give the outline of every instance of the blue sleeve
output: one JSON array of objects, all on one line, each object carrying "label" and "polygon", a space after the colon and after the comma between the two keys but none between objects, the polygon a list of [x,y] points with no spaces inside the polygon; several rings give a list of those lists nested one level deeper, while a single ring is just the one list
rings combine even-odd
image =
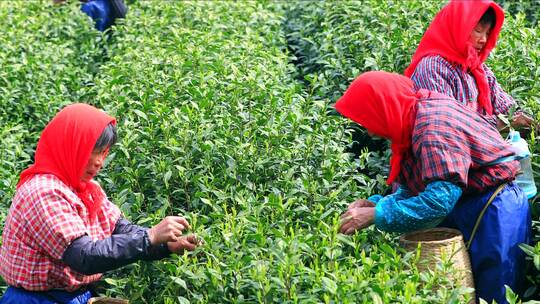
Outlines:
[{"label": "blue sleeve", "polygon": [[133,224],[126,219],[122,217],[120,217],[118,221],[116,223],[115,228],[113,232],[113,234],[124,234],[133,233],[141,231],[145,231],[149,228],[147,228]]},{"label": "blue sleeve", "polygon": [[92,240],[89,236],[85,235],[74,240],[63,253],[62,260],[64,263],[76,271],[86,275],[101,273],[116,269],[139,260],[156,260],[168,257],[171,253],[165,244],[157,245],[151,245],[146,228],[131,224],[126,219],[120,219],[115,228],[115,233],[111,236],[102,240]]},{"label": "blue sleeve", "polygon": [[378,194],[370,196],[368,200],[376,204],[382,199],[384,198],[388,199],[392,198],[396,200],[402,200],[410,197],[411,195],[408,189],[404,186],[400,185],[397,190],[393,193],[387,196],[386,197]]},{"label": "blue sleeve", "polygon": [[460,187],[452,183],[444,181],[436,181],[428,184],[424,191],[415,196],[403,197],[398,197],[394,195],[390,195],[383,198],[378,201],[375,208],[375,224],[378,229],[391,232],[406,232],[435,227],[449,214],[461,196],[462,190]]}]

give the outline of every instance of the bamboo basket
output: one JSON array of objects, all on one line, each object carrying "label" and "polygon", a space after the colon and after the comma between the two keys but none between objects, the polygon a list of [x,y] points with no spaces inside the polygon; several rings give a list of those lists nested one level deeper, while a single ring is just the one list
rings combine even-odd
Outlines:
[{"label": "bamboo basket", "polygon": [[93,297],[88,300],[87,304],[129,304],[129,301],[124,299],[117,298],[103,297]]},{"label": "bamboo basket", "polygon": [[[459,283],[459,285],[470,288],[474,288],[474,283],[469,256],[461,233],[459,230],[447,228],[433,228],[409,233],[405,234],[400,237],[400,244],[406,251],[416,251],[420,243],[420,261],[417,266],[420,271],[429,269],[434,270],[438,262],[445,259],[451,261],[456,270],[456,274],[451,279]],[[473,292],[471,303],[475,303]]]}]

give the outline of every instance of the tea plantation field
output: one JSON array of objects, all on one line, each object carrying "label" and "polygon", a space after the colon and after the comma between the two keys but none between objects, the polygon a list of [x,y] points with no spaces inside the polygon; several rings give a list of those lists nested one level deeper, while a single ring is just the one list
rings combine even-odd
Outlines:
[{"label": "tea plantation field", "polygon": [[[388,153],[384,142],[364,139],[352,147],[351,125],[333,112],[332,105],[359,73],[370,70],[404,71],[429,21],[444,3],[437,1],[236,1],[173,1],[151,0],[129,2],[128,17],[106,34],[95,31],[91,20],[80,12],[77,1],[60,6],[44,1],[0,1],[0,223],[4,223],[20,172],[31,163],[40,131],[62,106],[78,101],[98,106],[118,118],[119,141],[112,150],[103,171],[97,177],[114,203],[134,222],[148,226],[158,223],[163,216],[181,214],[190,220],[192,231],[202,237],[206,244],[195,252],[151,263],[140,262],[106,275],[101,287],[108,295],[130,299],[131,303],[463,303],[470,291],[447,278],[454,271],[450,263],[442,263],[432,272],[417,271],[418,253],[406,253],[398,247],[398,236],[371,228],[348,237],[338,233],[340,213],[356,198],[389,191],[384,183]],[[499,45],[488,61],[505,90],[540,121],[540,30],[536,21],[540,2],[502,2],[508,9]],[[524,247],[531,257],[529,298],[539,298],[540,243],[534,246]],[[535,168],[540,169],[538,134],[531,133],[528,138]],[[536,197],[532,200],[535,237],[540,237],[539,209]],[[0,281],[0,295],[8,287]],[[517,303],[511,292],[508,299]]]}]

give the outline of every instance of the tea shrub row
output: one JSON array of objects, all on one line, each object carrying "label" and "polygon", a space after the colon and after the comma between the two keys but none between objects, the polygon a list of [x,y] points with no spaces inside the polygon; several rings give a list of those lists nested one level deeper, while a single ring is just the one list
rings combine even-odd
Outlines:
[{"label": "tea shrub row", "polygon": [[[384,190],[384,158],[364,148],[354,160],[344,149],[351,139],[345,120],[331,113],[330,104],[341,94],[350,80],[362,71],[372,69],[400,70],[405,66],[423,30],[438,7],[436,3],[425,5],[410,1],[381,3],[377,1],[297,2],[157,1],[132,2],[128,18],[105,36],[93,30],[91,22],[78,11],[78,3],[57,7],[48,2],[0,2],[1,25],[0,76],[0,111],[2,143],[0,147],[0,221],[5,219],[19,172],[29,164],[40,132],[61,106],[78,100],[101,107],[118,118],[120,141],[111,152],[103,172],[97,177],[111,198],[132,221],[148,226],[157,223],[164,215],[183,214],[191,221],[194,231],[206,241],[199,251],[152,263],[137,263],[107,275],[104,286],[109,294],[130,299],[132,303],[270,303],[361,303],[422,303],[462,303],[465,290],[447,279],[453,270],[448,263],[442,263],[434,272],[420,273],[416,268],[417,254],[399,251],[394,236],[369,229],[350,237],[337,234],[339,215],[352,200]],[[508,88],[534,110],[534,95],[528,96],[518,85],[536,85],[519,78],[536,74],[508,74],[517,86]],[[537,42],[534,29],[525,29],[531,39],[523,43],[523,66],[534,66],[536,53],[527,47]],[[495,60],[512,60],[501,52]]]}]

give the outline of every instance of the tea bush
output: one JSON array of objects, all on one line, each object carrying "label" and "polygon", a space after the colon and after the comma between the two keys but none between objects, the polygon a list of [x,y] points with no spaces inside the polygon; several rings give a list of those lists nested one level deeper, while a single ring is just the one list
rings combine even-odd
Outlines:
[{"label": "tea bush", "polygon": [[[18,178],[19,173],[31,163],[39,134],[45,125],[62,106],[83,98],[85,88],[92,85],[94,76],[102,59],[102,46],[103,36],[94,30],[88,18],[80,14],[76,5],[53,7],[52,1],[0,1],[0,67],[0,136],[1,140],[0,151],[0,221],[3,225]],[[0,291],[4,290],[6,286],[0,286]]]},{"label": "tea bush", "polygon": [[30,163],[39,133],[60,107],[82,98],[86,87],[92,84],[94,72],[101,56],[100,42],[103,37],[92,29],[90,22],[78,12],[75,6],[52,7],[52,1],[0,1],[0,46],[0,116],[0,133],[2,140],[0,147],[0,207],[8,206],[18,178],[18,173]]},{"label": "tea bush", "polygon": [[[128,18],[104,36],[96,32],[88,18],[78,11],[78,3],[54,7],[48,2],[0,2],[1,34],[0,62],[4,68],[0,73],[0,111],[2,143],[0,150],[0,220],[4,221],[19,173],[31,162],[39,132],[61,106],[78,100],[101,107],[118,118],[119,138],[98,178],[110,197],[132,221],[149,226],[167,215],[182,214],[190,220],[194,231],[205,240],[205,245],[195,252],[152,263],[137,263],[108,274],[103,282],[108,294],[131,299],[131,303],[321,303],[460,303],[466,300],[468,290],[447,279],[454,270],[444,260],[434,271],[422,273],[417,270],[418,253],[404,253],[397,247],[395,236],[369,229],[350,237],[337,234],[339,216],[347,204],[357,198],[384,191],[385,158],[364,147],[353,161],[344,148],[352,138],[345,119],[331,114],[330,106],[357,74],[368,69],[403,70],[428,22],[441,4],[437,2],[389,1],[292,2],[160,1],[131,2]],[[520,78],[531,74],[517,73],[506,76],[515,86],[509,88],[526,106],[534,109],[534,99],[518,89],[520,84],[535,85]],[[525,29],[529,41],[515,35],[513,43],[524,43],[527,56],[519,66],[532,67],[537,57],[527,46],[537,43],[535,29]],[[495,54],[493,59],[507,65],[511,52]]]},{"label": "tea bush", "polygon": [[[289,7],[285,23],[286,33],[290,48],[295,55],[300,79],[312,90],[314,95],[327,100],[332,103],[338,99],[353,79],[363,72],[371,70],[381,70],[401,72],[405,69],[425,29],[429,24],[433,15],[439,10],[443,3],[439,1],[370,1],[326,1],[294,2]],[[371,138],[355,124],[351,124],[354,143],[349,150],[357,154],[363,147],[375,152],[388,151],[385,144]],[[375,168],[361,171],[370,175],[376,175],[380,170],[380,165]],[[379,159],[378,163],[388,163],[388,155],[379,155],[374,159]]]},{"label": "tea bush", "polygon": [[497,2],[500,5],[509,13],[515,15],[521,13],[525,14],[529,27],[536,27],[539,19],[540,5],[540,0],[502,0]]},{"label": "tea bush", "polygon": [[337,3],[330,1],[294,2],[289,8],[285,25],[290,46],[297,58],[301,78],[309,83],[319,96],[334,101],[338,99],[354,78],[363,72],[371,70],[387,70],[401,73],[409,63],[413,53],[423,33],[436,13],[444,3],[437,1],[385,1],[370,0],[366,1],[341,1]]}]

